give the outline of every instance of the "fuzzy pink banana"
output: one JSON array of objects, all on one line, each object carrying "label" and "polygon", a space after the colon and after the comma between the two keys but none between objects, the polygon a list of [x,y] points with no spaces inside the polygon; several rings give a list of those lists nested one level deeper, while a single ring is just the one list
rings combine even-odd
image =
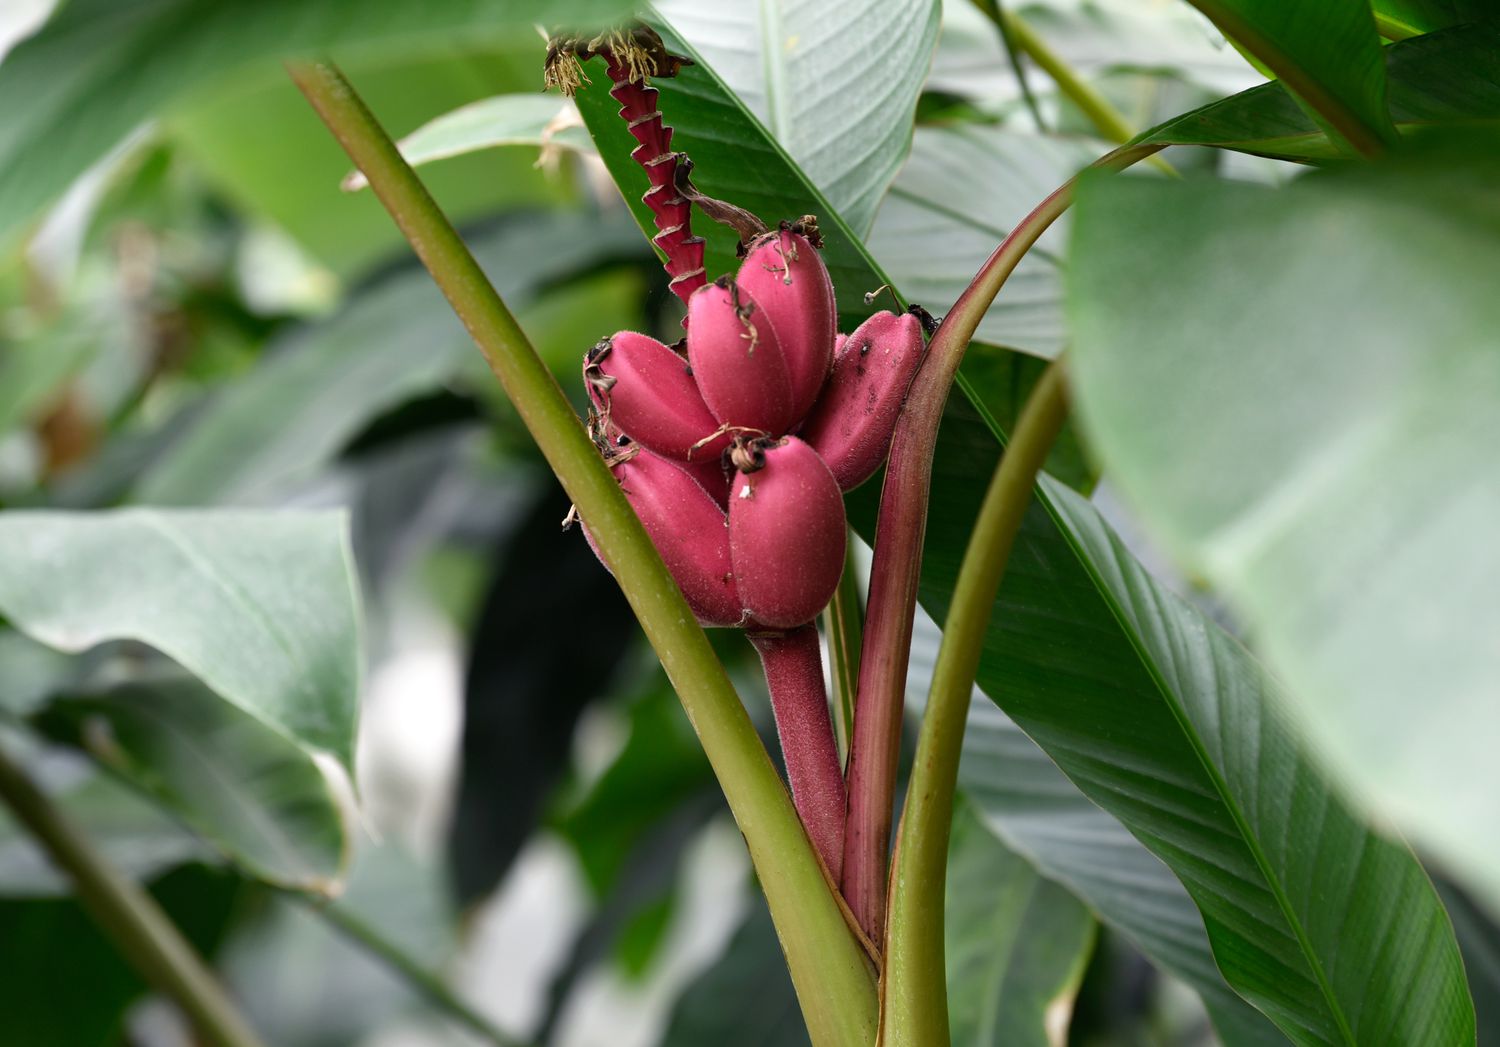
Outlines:
[{"label": "fuzzy pink banana", "polygon": [[807,225],[783,222],[776,231],[768,232],[751,243],[737,276],[738,287],[763,309],[777,335],[787,367],[793,420],[800,420],[809,412],[828,378],[833,361],[837,314],[832,283],[815,243],[821,242],[810,219],[803,220]]},{"label": "fuzzy pink banana", "polygon": [[[673,462],[645,451],[623,454],[611,465],[614,475],[699,622],[706,626],[732,626],[741,624],[744,616],[732,571],[727,521],[724,510],[690,474]],[[585,521],[585,532],[592,547],[598,552]]]},{"label": "fuzzy pink banana", "polygon": [[727,276],[694,292],[688,304],[688,355],[699,392],[716,418],[727,426],[772,435],[783,435],[798,419],[793,406],[790,374],[777,333],[761,305]]},{"label": "fuzzy pink banana", "polygon": [[741,603],[754,622],[773,628],[789,629],[811,621],[827,605],[837,587],[844,566],[846,528],[843,498],[833,475],[811,447],[793,436],[777,440],[759,440],[732,451],[741,473],[735,478],[730,497],[729,522],[731,561]]},{"label": "fuzzy pink banana", "polygon": [[832,471],[840,490],[849,491],[873,475],[887,458],[894,429],[909,386],[925,353],[922,326],[916,315],[881,312],[870,317],[839,346],[830,380],[799,434],[819,455]]},{"label": "fuzzy pink banana", "polygon": [[602,418],[648,450],[676,460],[716,464],[730,442],[699,393],[686,360],[663,343],[639,333],[624,330],[600,342],[584,358],[584,380],[591,399]]}]

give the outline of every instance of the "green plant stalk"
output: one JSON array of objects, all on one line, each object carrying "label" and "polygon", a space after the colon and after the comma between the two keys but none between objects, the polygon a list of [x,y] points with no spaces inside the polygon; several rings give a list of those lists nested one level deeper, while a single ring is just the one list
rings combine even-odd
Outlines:
[{"label": "green plant stalk", "polygon": [[1377,31],[1383,39],[1393,42],[1399,42],[1422,34],[1420,30],[1409,25],[1390,15],[1376,12],[1375,19]]},{"label": "green plant stalk", "polygon": [[998,29],[1003,47],[1022,94],[1023,100],[1039,131],[1044,132],[1048,130],[1029,82],[1024,65],[1020,59],[1020,44],[1009,30],[1005,17],[1006,11],[1001,7],[1000,0],[973,0]]},{"label": "green plant stalk", "polygon": [[[915,377],[893,437],[877,524],[849,770],[849,812],[846,824],[843,893],[862,928],[873,941],[883,941],[887,882],[887,860],[907,668],[919,582],[934,449],[943,409],[967,345],[986,310],[1026,252],[1071,202],[1075,178],[1057,189],[1024,218],[991,255],[942,322]],[[1120,170],[1160,151],[1160,145],[1136,145],[1115,150],[1094,163],[1093,167]]]},{"label": "green plant stalk", "polygon": [[288,890],[286,894],[330,924],[333,928],[380,961],[437,1009],[444,1012],[495,1047],[520,1047],[520,1041],[508,1035],[462,1000],[442,979],[419,963],[368,923],[341,906],[301,892]]},{"label": "green plant stalk", "polygon": [[720,662],[646,534],[556,382],[460,238],[389,137],[338,70],[325,63],[296,63],[288,66],[291,77],[366,178],[468,330],[594,536],[602,557],[619,583],[674,686],[712,766],[746,842],[779,935],[812,1041],[818,1046],[867,1047],[873,1041],[879,1013],[874,980],[863,949],[846,920],[781,781]]},{"label": "green plant stalk", "polygon": [[853,727],[858,668],[861,655],[863,609],[854,555],[852,537],[846,551],[845,567],[833,599],[824,613],[824,629],[829,648],[832,689],[833,722],[841,761],[846,765]]},{"label": "green plant stalk", "polygon": [[960,569],[945,626],[900,825],[892,873],[892,892],[885,951],[882,1047],[918,1047],[949,1042],[944,953],[944,898],[947,857],[962,740],[986,631],[1006,565],[1038,476],[1067,415],[1065,380],[1060,360],[1046,369],[1024,407],[984,499]]},{"label": "green plant stalk", "polygon": [[205,1042],[220,1047],[261,1047],[262,1043],[206,965],[151,895],[108,863],[71,819],[44,794],[0,745],[0,797],[73,884],[76,896],[119,951],[150,984],[176,1002]]},{"label": "green plant stalk", "polygon": [[[1062,94],[1075,104],[1101,135],[1119,144],[1129,141],[1136,133],[1124,115],[1101,93],[1084,79],[1060,56],[1053,52],[1030,26],[1012,11],[999,12],[1001,29],[1015,42],[1019,50],[1030,58],[1055,82]],[[994,18],[987,5],[980,3],[981,7]]]},{"label": "green plant stalk", "polygon": [[[1103,137],[1117,144],[1123,144],[1135,138],[1137,132],[1128,119],[1105,96],[1086,81],[1059,55],[1052,51],[1035,31],[1013,11],[1000,9],[992,0],[975,0],[976,4],[994,21],[1007,40],[1013,41],[1016,47],[1034,61],[1054,82],[1063,95],[1073,102]],[[1148,161],[1163,172],[1175,176],[1179,172],[1161,156],[1155,156]]]}]

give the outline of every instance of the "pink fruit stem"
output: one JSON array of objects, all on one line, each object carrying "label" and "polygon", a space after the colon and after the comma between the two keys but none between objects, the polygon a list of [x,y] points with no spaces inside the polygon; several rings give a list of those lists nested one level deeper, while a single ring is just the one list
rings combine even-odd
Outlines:
[{"label": "pink fruit stem", "polygon": [[[912,383],[892,441],[878,517],[850,756],[842,892],[866,934],[877,943],[884,939],[889,846],[901,728],[914,613],[918,594],[934,451],[944,406],[964,353],[982,316],[1022,257],[1071,202],[1075,180],[1070,180],[1042,201],[993,252],[941,324]],[[1098,160],[1093,166],[1118,170],[1158,151],[1159,146],[1138,146],[1119,149]]]},{"label": "pink fruit stem", "polygon": [[835,883],[839,881],[844,852],[845,786],[830,716],[822,666],[819,635],[815,625],[808,624],[784,632],[747,634],[761,656],[795,807],[810,838]]},{"label": "pink fruit stem", "polygon": [[691,202],[678,191],[675,181],[681,155],[671,150],[672,129],[664,123],[657,104],[658,90],[634,79],[626,64],[613,54],[607,54],[607,72],[614,85],[610,93],[621,105],[620,113],[638,144],[630,155],[647,173],[651,186],[643,196],[643,202],[651,209],[658,232],[652,241],[666,255],[665,268],[671,277],[670,288],[685,304],[694,291],[706,283],[703,238],[691,235]]}]

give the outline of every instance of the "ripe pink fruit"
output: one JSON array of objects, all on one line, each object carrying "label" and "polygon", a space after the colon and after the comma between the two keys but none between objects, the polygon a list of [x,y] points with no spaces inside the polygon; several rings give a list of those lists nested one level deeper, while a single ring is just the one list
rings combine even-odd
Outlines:
[{"label": "ripe pink fruit", "polygon": [[831,472],[810,446],[793,436],[775,441],[758,441],[751,449],[764,465],[735,477],[730,499],[729,524],[731,559],[740,599],[752,620],[773,628],[791,628],[811,621],[831,599],[843,571],[846,539],[845,511],[841,494]]},{"label": "ripe pink fruit", "polygon": [[[633,456],[620,458],[611,469],[698,621],[705,626],[731,626],[740,624],[744,617],[732,571],[727,517],[720,506],[691,475],[677,464],[643,450]],[[585,531],[597,555],[598,549],[586,526]]]},{"label": "ripe pink fruit", "polygon": [[774,436],[785,432],[797,419],[793,412],[789,372],[777,333],[760,304],[727,276],[694,292],[688,306],[688,355],[699,392],[716,418],[725,424]]},{"label": "ripe pink fruit", "polygon": [[888,454],[894,428],[909,387],[924,354],[923,330],[916,315],[880,312],[867,319],[840,345],[831,378],[799,435],[824,459],[842,491],[852,490],[876,472]]},{"label": "ripe pink fruit", "polygon": [[819,252],[807,236],[784,221],[778,230],[766,233],[751,244],[737,276],[738,287],[762,307],[777,333],[788,371],[793,422],[804,417],[817,399],[832,368],[837,319],[833,285]]},{"label": "ripe pink fruit", "polygon": [[650,451],[679,461],[716,462],[731,440],[725,433],[711,439],[720,427],[698,390],[686,361],[669,347],[645,335],[625,330],[598,344],[584,359],[585,384],[596,409],[610,424]]}]

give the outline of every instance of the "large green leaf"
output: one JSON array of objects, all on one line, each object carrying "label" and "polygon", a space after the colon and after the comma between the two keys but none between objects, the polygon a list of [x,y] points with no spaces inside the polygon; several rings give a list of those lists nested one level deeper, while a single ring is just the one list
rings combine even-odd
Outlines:
[{"label": "large green leaf", "polygon": [[1380,42],[1368,0],[1306,0],[1300,3],[1266,2],[1262,0],[1189,0],[1231,38],[1271,70],[1310,110],[1344,139],[1364,152],[1396,138],[1386,106],[1386,82]]},{"label": "large green leaf", "polygon": [[[1492,27],[1459,26],[1397,43],[1384,49],[1389,79],[1390,108],[1397,129],[1406,135],[1438,123],[1471,125],[1500,123],[1500,31]],[[1171,120],[1141,136],[1143,142],[1212,145],[1292,160],[1330,160],[1344,155],[1321,128],[1302,111],[1280,83],[1269,83],[1228,97]]]},{"label": "large green leaf", "polygon": [[[309,479],[375,415],[417,394],[435,389],[478,358],[474,346],[425,271],[414,265],[365,290],[338,315],[295,332],[272,349],[260,367],[230,387],[202,413],[186,433],[142,478],[134,495],[138,501],[157,505],[266,504]],[[640,249],[630,223],[591,216],[522,215],[475,241],[476,255],[501,293],[516,308],[528,304],[542,285],[611,256]]]},{"label": "large green leaf", "polygon": [[1500,303],[1491,277],[1500,265],[1500,221],[1493,201],[1500,152],[1440,149],[1384,166],[1311,177],[1280,191],[1231,184],[1152,185],[1131,179],[1085,187],[1076,238],[1077,382],[1084,414],[1117,483],[1173,554],[1221,587],[1299,700],[1289,711],[1364,800],[1456,866],[1492,899],[1500,898],[1500,838],[1487,829],[1500,821],[1500,781],[1490,744],[1500,726],[1494,696],[1500,671],[1500,554],[1500,474],[1492,456],[1500,407]]},{"label": "large green leaf", "polygon": [[344,514],[331,512],[280,513],[134,510],[91,513],[12,511],[0,514],[0,612],[31,637],[64,651],[83,651],[109,640],[136,639],[167,653],[226,699],[296,742],[331,753],[347,766],[351,764],[361,660],[357,603]]},{"label": "large green leaf", "polygon": [[1086,904],[1102,922],[1127,937],[1155,966],[1176,976],[1199,993],[1221,1040],[1229,1047],[1268,1047],[1286,1042],[1275,1026],[1228,987],[1216,964],[1202,916],[1176,876],[1113,816],[1089,800],[1019,728],[982,694],[971,705],[960,769],[960,786],[978,818],[1010,850],[1023,856],[1048,878],[1064,886]]},{"label": "large green leaf", "polygon": [[349,859],[346,829],[328,780],[307,752],[253,717],[220,700],[194,680],[169,678],[125,684],[99,693],[66,695],[55,700],[34,720],[51,738],[75,745],[158,802],[253,875],[268,882],[323,893],[333,893]]},{"label": "large green leaf", "polygon": [[960,806],[955,815],[946,887],[945,940],[953,1043],[967,1047],[1046,1047],[1063,1041],[1072,1006],[1094,939],[1094,921],[1088,910],[1063,888],[1039,875],[1031,864],[1005,847],[967,806]]},{"label": "large green leaf", "polygon": [[343,0],[144,0],[124,5],[111,0],[71,0],[36,35],[19,45],[0,65],[0,109],[8,114],[0,130],[0,244],[4,243],[44,205],[139,124],[228,73],[256,69],[275,76],[275,59],[337,48],[340,53],[421,49],[455,41],[500,40],[539,19],[563,19],[590,25],[624,13],[632,5],[616,0],[570,0],[565,4],[523,0],[446,0],[418,5],[385,0],[352,7]]},{"label": "large green leaf", "polygon": [[[1450,1029],[1456,1043],[1472,1037],[1473,1018],[1451,929],[1424,874],[1411,856],[1357,824],[1295,745],[1279,714],[1279,697],[1247,653],[1197,612],[1160,588],[1115,540],[1086,501],[1050,481],[1022,527],[988,635],[978,682],[1090,799],[1116,816],[1181,879],[1204,916],[1216,960],[1230,983],[1300,1043],[1399,1042],[1421,1030]],[[998,448],[987,426],[950,408],[938,449],[924,570],[923,603],[941,621],[965,540]],[[863,531],[871,518],[862,504],[854,519]],[[1420,1005],[1403,994],[1421,984]]]},{"label": "large green leaf", "polygon": [[[1011,852],[1022,856],[1048,879],[1062,885],[1086,904],[1101,921],[1127,938],[1158,967],[1177,976],[1199,993],[1223,1042],[1231,1047],[1285,1043],[1285,1038],[1263,1016],[1229,988],[1214,959],[1203,918],[1180,880],[1115,817],[1094,803],[977,687],[964,735],[958,782],[974,816]],[[943,634],[929,616],[920,610],[915,621],[908,678],[909,699],[913,705],[923,704]]]},{"label": "large green leaf", "polygon": [[868,231],[881,199],[905,158],[910,144],[917,97],[926,78],[938,32],[939,4],[933,0],[848,0],[833,4],[817,0],[670,0],[655,6],[749,108],[817,187],[848,226],[861,235]]},{"label": "large green leaf", "polygon": [[[401,139],[397,144],[407,162],[415,166],[491,148],[522,145],[541,148],[549,145],[579,151],[594,152],[592,141],[578,124],[574,107],[568,101],[534,93],[498,95],[473,102],[435,118]],[[347,190],[364,189],[368,183],[363,173],[355,170],[341,184]]]}]

